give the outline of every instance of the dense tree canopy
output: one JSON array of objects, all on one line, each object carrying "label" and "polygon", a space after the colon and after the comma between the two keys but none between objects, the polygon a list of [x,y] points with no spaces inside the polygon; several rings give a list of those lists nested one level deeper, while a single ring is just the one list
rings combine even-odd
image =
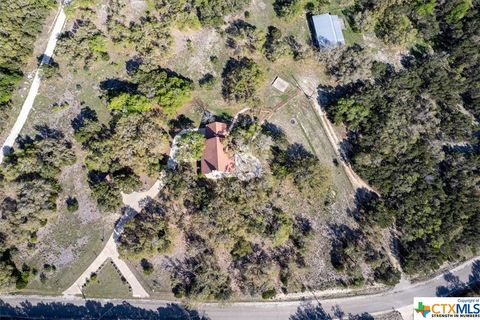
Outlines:
[{"label": "dense tree canopy", "polygon": [[138,84],[138,91],[150,99],[153,98],[166,114],[170,115],[174,114],[177,109],[190,99],[193,88],[193,82],[190,80],[169,70],[163,69],[156,69],[149,71],[144,71],[140,69],[135,74],[133,78]]},{"label": "dense tree canopy", "polygon": [[160,205],[151,199],[138,214],[126,224],[122,233],[118,241],[120,253],[125,256],[131,259],[139,259],[157,255],[163,253],[170,248],[172,237],[168,222]]},{"label": "dense tree canopy", "polygon": [[[479,38],[472,36],[478,33],[479,1],[470,2],[465,8],[465,1],[453,1],[439,5],[433,10],[423,6],[421,14],[430,14],[440,27],[434,36],[426,36],[425,41],[435,40],[431,43],[434,52],[428,53],[421,49],[406,61],[404,70],[380,73],[375,81],[356,86],[354,91],[328,108],[329,115],[337,122],[344,122],[352,132],[350,138],[353,164],[358,173],[379,190],[381,197],[372,196],[370,201],[363,206],[365,217],[383,227],[394,223],[400,234],[401,258],[405,271],[410,273],[425,272],[438,268],[445,261],[467,257],[479,248],[480,240],[474,229],[478,227],[480,207],[480,192],[478,140],[478,104],[475,103],[478,89],[478,74],[471,68],[478,68]],[[375,21],[376,17],[368,10],[382,10],[375,6],[362,13],[364,21]],[[407,3],[400,7],[405,13],[412,7]],[[423,35],[421,25],[417,25]]]},{"label": "dense tree canopy", "polygon": [[284,18],[290,18],[296,16],[302,8],[302,5],[303,1],[299,0],[276,0],[273,4],[274,10],[277,15],[278,16]]},{"label": "dense tree canopy", "polygon": [[163,127],[163,121],[158,112],[154,111],[139,113],[116,114],[110,122],[108,127],[99,123],[95,112],[86,106],[72,123],[77,141],[81,142],[88,152],[85,162],[89,173],[89,182],[100,209],[107,211],[113,211],[119,208],[121,201],[119,191],[130,192],[135,191],[140,185],[139,176],[145,174],[155,176],[158,172],[159,164],[168,148],[168,136]]},{"label": "dense tree canopy", "polygon": [[91,20],[81,20],[83,21],[78,21],[75,29],[71,31],[67,31],[60,35],[57,48],[58,53],[69,58],[68,63],[71,64],[78,62],[82,64],[86,68],[98,59],[109,60],[109,57],[107,47],[106,38]]}]

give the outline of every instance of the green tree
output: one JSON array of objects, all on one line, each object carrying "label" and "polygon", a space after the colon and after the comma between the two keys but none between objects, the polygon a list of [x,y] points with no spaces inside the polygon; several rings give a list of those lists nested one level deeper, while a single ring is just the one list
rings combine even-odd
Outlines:
[{"label": "green tree", "polygon": [[223,83],[222,90],[224,98],[228,100],[245,101],[251,100],[255,95],[258,87],[264,79],[264,74],[260,67],[251,59],[244,57],[239,59],[239,60],[232,58],[228,61],[222,73]]},{"label": "green tree", "polygon": [[188,101],[191,97],[191,92],[193,89],[193,82],[190,80],[167,70],[161,69],[156,69],[148,72],[140,70],[134,75],[134,80],[136,80],[138,84],[138,90],[148,97],[152,97],[155,102],[163,109],[166,114],[170,116],[174,114],[176,110]]},{"label": "green tree", "polygon": [[401,276],[401,272],[393,267],[389,262],[385,261],[379,266],[379,267],[374,270],[374,274],[375,280],[385,284],[389,286],[393,286],[399,283]]},{"label": "green tree", "polygon": [[382,39],[385,43],[389,44],[400,45],[404,45],[410,42],[414,39],[416,35],[416,31],[413,26],[409,18],[405,15],[400,13],[393,10],[389,10],[380,20],[375,27],[375,32],[378,37]]},{"label": "green tree", "polygon": [[158,203],[150,202],[143,208],[141,212],[136,215],[129,221],[126,224],[123,231],[118,240],[120,253],[125,256],[138,259],[153,256],[164,253],[171,248],[172,235],[168,225],[168,221]]},{"label": "green tree", "polygon": [[301,145],[297,144],[293,144],[288,146],[285,150],[275,146],[272,149],[272,157],[270,165],[273,174],[277,179],[291,178],[294,184],[305,197],[316,197],[326,194],[329,188],[331,179],[331,172],[319,162],[318,158],[309,152]]},{"label": "green tree", "polygon": [[109,103],[108,107],[112,110],[118,110],[124,112],[146,112],[151,110],[153,106],[151,102],[146,97],[141,95],[135,94],[122,93],[118,96],[113,98]]},{"label": "green tree", "polygon": [[186,162],[190,162],[199,160],[203,154],[205,137],[202,134],[196,131],[190,131],[180,136],[177,142],[178,150],[176,157],[177,160]]},{"label": "green tree", "polygon": [[463,19],[464,15],[465,16],[472,6],[473,0],[453,0],[448,3],[446,7],[450,9],[447,15],[446,20],[449,24],[453,24],[458,22]]},{"label": "green tree", "polygon": [[273,6],[274,10],[278,17],[287,18],[291,18],[297,16],[302,8],[302,1],[298,0],[276,0],[273,4]]},{"label": "green tree", "polygon": [[193,2],[198,18],[202,24],[207,26],[216,25],[222,25],[224,17],[234,12],[235,11],[240,10],[250,1],[246,0],[195,0],[191,2]]},{"label": "green tree", "polygon": [[354,99],[348,98],[343,98],[338,101],[336,105],[331,111],[335,123],[339,124],[343,122],[347,124],[350,129],[355,130],[359,128],[359,126],[369,115],[370,110],[366,107],[358,103]]}]

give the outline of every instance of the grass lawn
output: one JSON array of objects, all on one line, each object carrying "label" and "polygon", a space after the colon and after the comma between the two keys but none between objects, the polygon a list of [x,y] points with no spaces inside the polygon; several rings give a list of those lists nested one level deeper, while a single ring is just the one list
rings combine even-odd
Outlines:
[{"label": "grass lawn", "polygon": [[97,273],[96,279],[92,279],[84,286],[83,290],[83,294],[88,298],[131,298],[130,288],[127,282],[122,281],[121,276],[114,265],[112,261],[108,259],[103,266]]},{"label": "grass lawn", "polygon": [[299,95],[289,102],[281,109],[273,115],[270,121],[282,128],[288,136],[291,143],[297,142],[301,144],[310,151],[316,155],[321,163],[330,167],[336,194],[336,211],[345,213],[352,204],[352,200],[355,192],[341,165],[336,166],[333,160],[337,158],[335,152],[324,131],[313,107],[305,97],[304,95]]}]

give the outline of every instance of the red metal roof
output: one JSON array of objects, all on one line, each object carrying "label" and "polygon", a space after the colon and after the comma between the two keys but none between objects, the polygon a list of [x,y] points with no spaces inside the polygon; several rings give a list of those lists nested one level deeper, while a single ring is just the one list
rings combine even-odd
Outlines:
[{"label": "red metal roof", "polygon": [[223,139],[227,132],[227,124],[219,122],[210,123],[206,128],[206,138],[204,152],[201,161],[201,170],[202,174],[207,174],[214,171],[227,172],[233,172],[235,168],[235,163],[234,158],[227,155],[224,150]]}]

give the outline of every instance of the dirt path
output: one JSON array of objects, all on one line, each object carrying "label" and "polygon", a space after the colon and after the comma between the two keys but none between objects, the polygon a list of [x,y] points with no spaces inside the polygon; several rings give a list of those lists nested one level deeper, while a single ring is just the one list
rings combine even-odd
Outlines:
[{"label": "dirt path", "polygon": [[378,191],[377,191],[370,186],[363,179],[358,176],[352,168],[350,164],[345,161],[347,158],[340,146],[341,142],[336,134],[330,121],[325,113],[322,109],[318,102],[318,94],[316,94],[312,96],[311,95],[310,100],[315,111],[318,115],[327,135],[328,139],[332,145],[334,150],[338,157],[342,160],[341,163],[348,177],[352,184],[356,188],[364,188],[379,195]]},{"label": "dirt path", "polygon": [[304,79],[300,78],[299,80],[292,76],[296,86],[303,92],[316,112],[329,141],[333,148],[335,153],[339,159],[349,180],[354,188],[364,188],[380,196],[379,192],[368,185],[368,183],[358,176],[347,161],[348,158],[341,147],[341,142],[336,133],[331,123],[323,109],[319,103],[318,96],[317,83],[313,83],[308,79]]},{"label": "dirt path", "polygon": [[49,63],[57,43],[57,37],[61,32],[66,20],[66,16],[63,10],[63,6],[60,6],[59,11],[54,21],[54,24],[51,31],[46,48],[39,66],[36,71],[31,85],[28,94],[15,123],[1,149],[0,150],[0,164],[3,162],[4,154],[12,148],[24,125],[32,108],[39,89],[41,80],[40,78],[39,71],[41,66]]},{"label": "dirt path", "polygon": [[149,295],[137,279],[128,266],[120,257],[117,247],[116,242],[126,222],[136,215],[141,209],[141,203],[146,197],[154,198],[159,192],[163,186],[163,180],[161,176],[149,190],[142,192],[134,192],[130,194],[126,194],[122,193],[122,199],[125,206],[130,208],[132,210],[127,210],[125,214],[119,221],[115,227],[114,231],[108,240],[104,248],[92,263],[68,289],[63,292],[63,295],[70,296],[83,294],[81,289],[91,275],[91,274],[96,272],[109,257],[117,267],[132,289],[132,297],[143,298],[149,297]]}]

